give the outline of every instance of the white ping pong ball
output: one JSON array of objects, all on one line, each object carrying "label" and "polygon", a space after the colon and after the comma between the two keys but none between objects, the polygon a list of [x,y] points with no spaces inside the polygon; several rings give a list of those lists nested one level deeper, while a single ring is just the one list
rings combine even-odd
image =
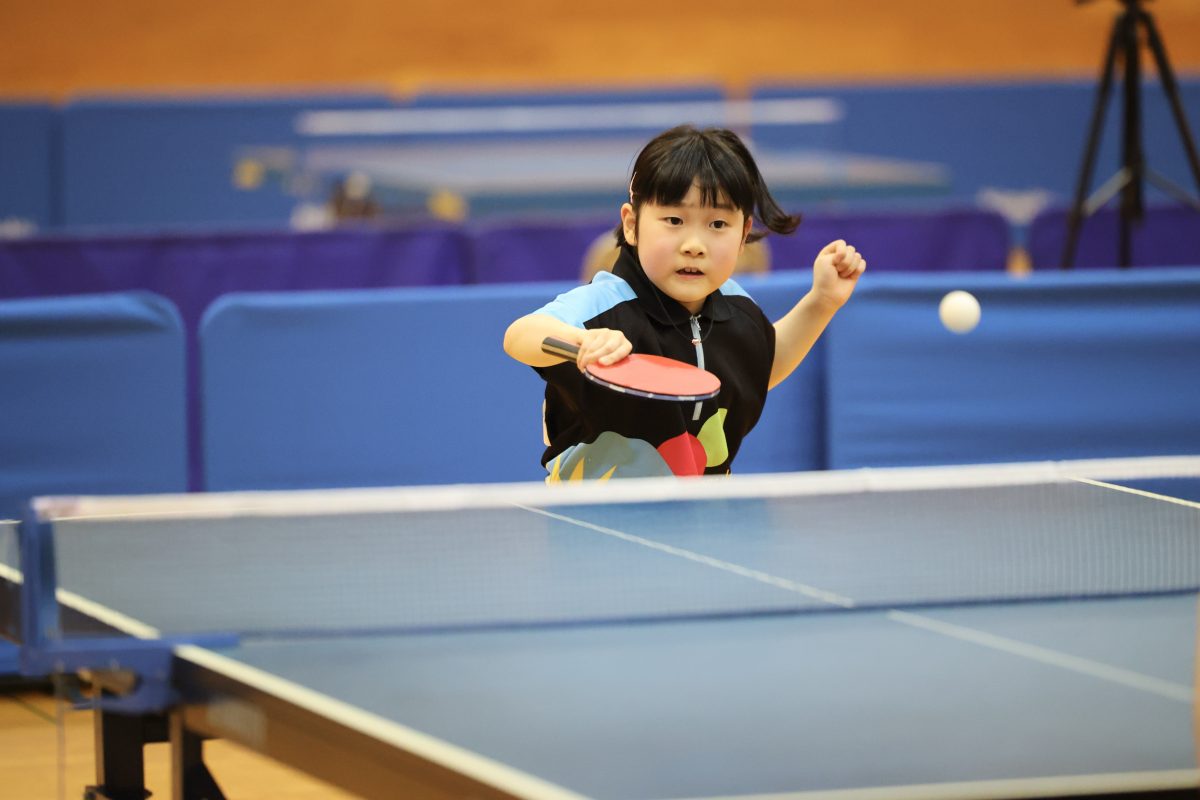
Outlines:
[{"label": "white ping pong ball", "polygon": [[977,299],[967,291],[956,290],[950,292],[943,297],[939,306],[939,316],[943,325],[949,330],[955,333],[962,334],[968,333],[976,327],[981,317],[981,308]]}]

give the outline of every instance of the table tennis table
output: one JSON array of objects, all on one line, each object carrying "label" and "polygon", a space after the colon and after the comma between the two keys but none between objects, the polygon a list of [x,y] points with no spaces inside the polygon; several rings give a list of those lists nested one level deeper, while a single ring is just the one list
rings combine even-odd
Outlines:
[{"label": "table tennis table", "polygon": [[650,479],[566,487],[502,485],[111,498],[39,498],[24,523],[1,526],[4,628],[21,639],[27,671],[80,670],[98,687],[98,797],[141,797],[141,745],[155,737],[171,739],[178,797],[221,797],[203,762],[203,739],[222,736],[368,797],[682,798],[982,798],[1120,796],[1194,797],[1200,783],[1192,732],[1200,546],[1200,457],[1110,461],[873,470],[690,480]]},{"label": "table tennis table", "polygon": [[[381,216],[398,217],[438,214],[439,208],[454,208],[455,215],[490,216],[530,213],[547,214],[613,213],[627,197],[627,181],[634,158],[647,141],[643,138],[615,137],[566,139],[392,143],[308,144],[291,148],[245,149],[241,161],[260,164],[271,185],[280,185],[300,196],[323,202],[351,175],[365,176]],[[868,198],[925,197],[948,193],[951,177],[942,164],[817,148],[787,150],[763,150],[756,153],[757,162],[775,198],[788,207],[817,202]]]},{"label": "table tennis table", "polygon": [[[234,180],[245,187],[278,186],[312,204],[322,204],[346,188],[360,201],[368,186],[379,217],[439,216],[453,218],[519,214],[612,213],[626,199],[629,176],[635,156],[655,134],[682,123],[733,128],[745,136],[775,197],[786,206],[876,197],[918,197],[948,193],[951,175],[943,164],[842,151],[838,127],[847,124],[843,105],[832,97],[755,99],[663,98],[602,102],[513,103],[434,107],[311,111],[297,115],[294,126],[302,141],[292,146],[244,147],[235,166]],[[757,138],[769,144],[758,148]]]},{"label": "table tennis table", "polygon": [[[613,138],[484,143],[310,145],[299,155],[297,173],[318,185],[356,172],[368,176],[384,210],[422,209],[434,198],[453,194],[475,216],[526,211],[611,211],[627,198],[629,172],[637,152],[646,144],[643,139]],[[787,204],[866,197],[928,196],[949,191],[949,173],[941,164],[830,150],[811,149],[792,151],[760,151],[757,155],[758,166],[776,198]]]}]

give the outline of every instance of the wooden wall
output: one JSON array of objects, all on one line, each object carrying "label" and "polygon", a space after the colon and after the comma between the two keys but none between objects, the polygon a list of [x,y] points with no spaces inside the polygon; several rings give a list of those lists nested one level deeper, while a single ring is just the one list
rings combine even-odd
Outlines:
[{"label": "wooden wall", "polygon": [[[643,0],[458,0],[452,3],[435,0],[208,0],[202,2],[171,0],[0,0],[0,97],[65,97],[77,92],[136,90],[158,92],[228,89],[297,90],[372,85],[402,93],[423,88],[719,82],[736,89],[758,81],[976,79],[1096,76],[1119,2],[1103,0],[1078,5],[1072,0],[751,0],[686,0],[680,3],[656,3]],[[1156,0],[1145,5],[1157,18],[1175,68],[1182,73],[1200,73],[1200,1]]]}]

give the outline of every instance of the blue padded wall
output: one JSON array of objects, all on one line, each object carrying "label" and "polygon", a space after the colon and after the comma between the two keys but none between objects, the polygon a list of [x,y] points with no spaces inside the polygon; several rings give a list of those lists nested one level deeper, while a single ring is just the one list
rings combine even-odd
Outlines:
[{"label": "blue padded wall", "polygon": [[[206,484],[210,490],[540,480],[542,382],[534,371],[511,360],[501,350],[503,332],[512,320],[539,307],[570,284],[523,284],[458,288],[230,295],[217,302],[207,315],[201,333]],[[823,466],[821,354],[820,346],[790,380],[771,392],[763,419],[744,444],[734,468],[739,472],[815,469]],[[780,316],[807,291],[803,276],[792,275],[747,282],[747,287],[773,318]]]},{"label": "blue padded wall", "polygon": [[15,220],[40,229],[57,223],[57,138],[59,125],[57,110],[49,104],[29,103],[2,103],[0,107],[0,222]]},{"label": "blue padded wall", "polygon": [[546,475],[540,466],[542,382],[535,372],[509,359],[502,350],[503,333],[511,321],[539,306],[565,286],[534,284],[525,286],[229,295],[212,306],[201,329],[206,485],[211,490],[537,480]]},{"label": "blue padded wall", "polygon": [[434,224],[391,228],[357,228],[311,233],[278,232],[51,237],[0,243],[0,298],[49,296],[93,292],[147,290],[166,296],[178,309],[183,319],[189,354],[189,418],[192,466],[191,489],[202,489],[199,445],[198,375],[196,371],[195,338],[203,312],[219,296],[228,292],[383,287],[464,282],[468,268],[468,239],[457,225]]},{"label": "blue padded wall", "polygon": [[[1200,453],[1200,269],[1168,270],[1055,272],[1016,278],[1003,275],[963,274],[865,276],[855,296],[830,327],[827,352],[829,467],[838,468],[999,462]],[[983,308],[981,324],[969,334],[955,335],[941,327],[937,311],[939,299],[950,289],[967,289],[978,297]]]},{"label": "blue padded wall", "polygon": [[0,396],[0,516],[16,517],[28,497],[41,494],[140,493],[186,491],[185,367],[184,338],[178,314],[169,302],[148,292],[6,301],[0,302],[0,369],[8,388]]},{"label": "blue padded wall", "polygon": [[[792,375],[769,392],[766,405],[759,422],[743,443],[734,466],[735,473],[802,471],[824,469],[826,462],[824,428],[826,421],[824,376],[827,344],[822,337]],[[776,321],[786,314],[811,288],[811,272],[793,272],[760,277],[744,276],[737,280],[759,305],[770,320]]]}]

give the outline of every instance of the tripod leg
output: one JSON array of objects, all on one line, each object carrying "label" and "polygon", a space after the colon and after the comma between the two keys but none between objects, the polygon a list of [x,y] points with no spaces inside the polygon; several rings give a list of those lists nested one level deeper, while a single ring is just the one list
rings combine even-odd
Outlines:
[{"label": "tripod leg", "polygon": [[1119,209],[1119,228],[1118,265],[1124,269],[1132,265],[1132,226],[1135,221],[1140,221],[1144,216],[1143,177],[1145,169],[1145,159],[1141,136],[1141,64],[1136,11],[1130,11],[1133,22],[1125,27],[1122,45],[1124,74],[1124,102],[1122,132],[1122,162],[1127,179],[1122,188]]},{"label": "tripod leg", "polygon": [[1182,188],[1166,177],[1147,167],[1146,178],[1153,183],[1162,191],[1176,200],[1179,204],[1188,206],[1200,213],[1200,200],[1189,194]]},{"label": "tripod leg", "polygon": [[1123,32],[1131,19],[1127,12],[1119,17],[1111,34],[1101,73],[1101,78],[1091,118],[1085,153],[1076,185],[1073,201],[1068,212],[1067,229],[1062,258],[1060,264],[1061,268],[1068,269],[1073,265],[1080,229],[1084,215],[1084,201],[1091,182],[1104,121],[1104,115],[1111,92],[1116,55],[1119,43],[1124,40]]},{"label": "tripod leg", "polygon": [[1155,59],[1161,82],[1168,100],[1188,158],[1189,164],[1199,192],[1200,190],[1200,156],[1180,99],[1178,84],[1152,16],[1143,12],[1148,41]]}]

